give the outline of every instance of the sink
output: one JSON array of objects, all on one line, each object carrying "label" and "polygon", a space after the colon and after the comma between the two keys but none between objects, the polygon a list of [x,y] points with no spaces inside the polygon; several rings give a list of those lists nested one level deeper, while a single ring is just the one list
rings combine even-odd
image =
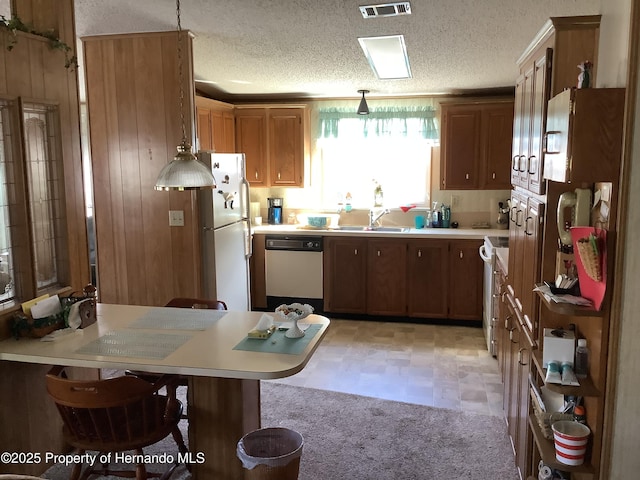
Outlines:
[{"label": "sink", "polygon": [[367,227],[363,230],[369,231],[388,232],[408,232],[410,229],[406,227],[373,227],[371,228]]},{"label": "sink", "polygon": [[386,232],[408,232],[410,229],[406,227],[376,227],[354,226],[339,226],[337,230],[348,231],[363,231]]},{"label": "sink", "polygon": [[349,231],[362,231],[366,230],[366,227],[360,226],[338,226],[338,230]]}]

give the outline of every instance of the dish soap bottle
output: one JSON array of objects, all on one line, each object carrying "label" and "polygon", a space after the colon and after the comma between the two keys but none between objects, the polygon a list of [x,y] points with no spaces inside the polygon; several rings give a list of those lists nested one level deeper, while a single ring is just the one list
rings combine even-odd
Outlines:
[{"label": "dish soap bottle", "polygon": [[383,193],[381,185],[375,180],[374,181],[375,186],[374,189],[374,207],[382,207],[383,205]]}]

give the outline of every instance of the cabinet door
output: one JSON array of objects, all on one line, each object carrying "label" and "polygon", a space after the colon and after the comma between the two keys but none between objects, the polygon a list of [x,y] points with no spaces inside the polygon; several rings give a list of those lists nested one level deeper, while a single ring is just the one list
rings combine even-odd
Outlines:
[{"label": "cabinet door", "polygon": [[324,259],[324,288],[325,302],[324,307],[326,311],[340,313],[366,313],[366,307],[367,241],[366,239],[343,237],[327,237],[325,242]]},{"label": "cabinet door", "polygon": [[269,150],[270,180],[272,186],[303,186],[303,174],[304,150],[303,109],[293,108],[285,109],[270,109],[269,114]]},{"label": "cabinet door", "polygon": [[528,189],[529,175],[529,156],[531,137],[531,127],[533,119],[532,104],[533,92],[534,70],[533,66],[524,73],[523,84],[522,99],[523,103],[522,108],[520,151],[520,160],[518,166],[518,185]]},{"label": "cabinet door", "polygon": [[449,319],[482,320],[482,301],[483,263],[478,253],[482,241],[469,240],[451,241],[449,256]]},{"label": "cabinet door", "polygon": [[213,149],[218,153],[234,153],[235,147],[235,142],[234,138],[235,134],[234,122],[234,118],[233,114],[229,112],[212,110],[211,116],[213,131]]},{"label": "cabinet door", "polygon": [[211,110],[206,108],[197,107],[197,122],[198,150],[213,150],[213,144],[211,114]]},{"label": "cabinet door", "polygon": [[521,265],[522,279],[522,287],[520,295],[524,324],[532,338],[537,338],[538,298],[533,290],[536,283],[540,283],[540,260],[542,252],[542,236],[544,217],[544,204],[533,198],[528,198],[522,229],[522,261]]},{"label": "cabinet door", "polygon": [[481,150],[481,108],[455,105],[446,105],[442,105],[443,127],[441,144],[442,148],[441,173],[443,189],[477,189],[479,185],[479,169]]},{"label": "cabinet door", "polygon": [[522,150],[523,136],[527,133],[523,130],[524,126],[525,106],[525,76],[520,76],[517,80],[515,85],[514,116],[513,132],[510,177],[512,185],[522,186],[520,182],[520,165],[523,155]]},{"label": "cabinet door", "polygon": [[368,244],[367,297],[367,313],[374,315],[406,315],[406,267],[407,243],[403,240],[370,239]]},{"label": "cabinet door", "polygon": [[527,197],[515,191],[512,191],[511,198],[511,205],[509,221],[509,265],[508,269],[509,273],[509,285],[511,293],[516,300],[520,297],[522,289],[522,268],[524,256],[523,244],[524,228],[524,221],[527,209]]},{"label": "cabinet door", "polygon": [[412,240],[408,242],[407,259],[408,315],[412,317],[431,318],[447,318],[448,306],[446,291],[448,286],[448,240]]},{"label": "cabinet door", "polygon": [[514,105],[512,101],[503,104],[487,105],[482,112],[482,144],[483,159],[482,188],[492,190],[507,189],[511,188],[509,167],[512,144],[514,116]]},{"label": "cabinet door", "polygon": [[549,99],[550,87],[550,70],[552,49],[547,49],[544,55],[537,60],[534,65],[531,106],[531,120],[530,139],[527,166],[528,184],[523,186],[527,187],[531,191],[539,194],[544,193],[543,168],[544,164],[543,159],[542,138],[545,131],[546,119],[547,103]]},{"label": "cabinet door", "polygon": [[[517,346],[517,378],[516,382],[517,392],[517,438],[515,439],[516,445],[516,463],[517,467],[520,471],[520,478],[526,478],[531,474],[529,465],[531,465],[530,459],[533,442],[532,434],[528,422],[530,397],[529,388],[529,375],[532,365],[532,344],[528,336],[524,330],[520,330],[519,335],[519,343]],[[524,329],[524,325],[519,326]]]},{"label": "cabinet door", "polygon": [[267,136],[267,118],[265,109],[249,109],[238,111],[235,118],[236,126],[236,144],[238,153],[244,153],[246,160],[246,177],[252,186],[268,186],[267,169]]},{"label": "cabinet door", "polygon": [[224,153],[236,153],[235,140],[235,114],[231,112],[223,111],[222,122],[224,127],[223,131],[224,131],[222,142],[223,148]]}]

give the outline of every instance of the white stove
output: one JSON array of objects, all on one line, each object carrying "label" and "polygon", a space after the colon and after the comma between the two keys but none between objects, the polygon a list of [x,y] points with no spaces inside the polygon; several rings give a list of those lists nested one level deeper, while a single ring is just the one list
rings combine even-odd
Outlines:
[{"label": "white stove", "polygon": [[479,248],[479,253],[484,263],[483,284],[483,324],[488,350],[494,356],[496,356],[495,325],[498,320],[498,312],[494,311],[494,305],[493,297],[495,293],[494,281],[493,276],[496,269],[496,250],[499,248],[508,248],[508,236],[503,237],[493,236],[484,236],[484,244]]}]

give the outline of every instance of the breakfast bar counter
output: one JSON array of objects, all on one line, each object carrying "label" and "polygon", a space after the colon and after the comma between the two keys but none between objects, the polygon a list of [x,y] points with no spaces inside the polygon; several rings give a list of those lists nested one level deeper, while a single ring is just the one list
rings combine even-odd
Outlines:
[{"label": "breakfast bar counter", "polygon": [[[97,304],[97,323],[49,343],[29,338],[4,340],[0,342],[0,360],[25,364],[60,365],[93,368],[124,369],[186,375],[189,379],[188,401],[189,411],[189,449],[194,454],[204,454],[205,462],[191,464],[193,479],[241,479],[245,471],[235,454],[237,442],[245,434],[260,427],[260,380],[290,376],[303,369],[325,334],[330,322],[323,316],[311,315],[303,320],[314,331],[305,339],[285,339],[289,342],[301,342],[298,349],[262,352],[241,347],[249,331],[259,322],[263,312],[251,312],[173,309],[172,308]],[[0,447],[9,446],[15,434],[4,430],[0,435]],[[22,412],[2,412],[1,416],[13,415],[28,418],[29,413],[26,401]],[[283,339],[274,335],[266,340],[255,339],[254,342],[272,342],[274,349]],[[186,322],[173,323],[172,317]]]}]

